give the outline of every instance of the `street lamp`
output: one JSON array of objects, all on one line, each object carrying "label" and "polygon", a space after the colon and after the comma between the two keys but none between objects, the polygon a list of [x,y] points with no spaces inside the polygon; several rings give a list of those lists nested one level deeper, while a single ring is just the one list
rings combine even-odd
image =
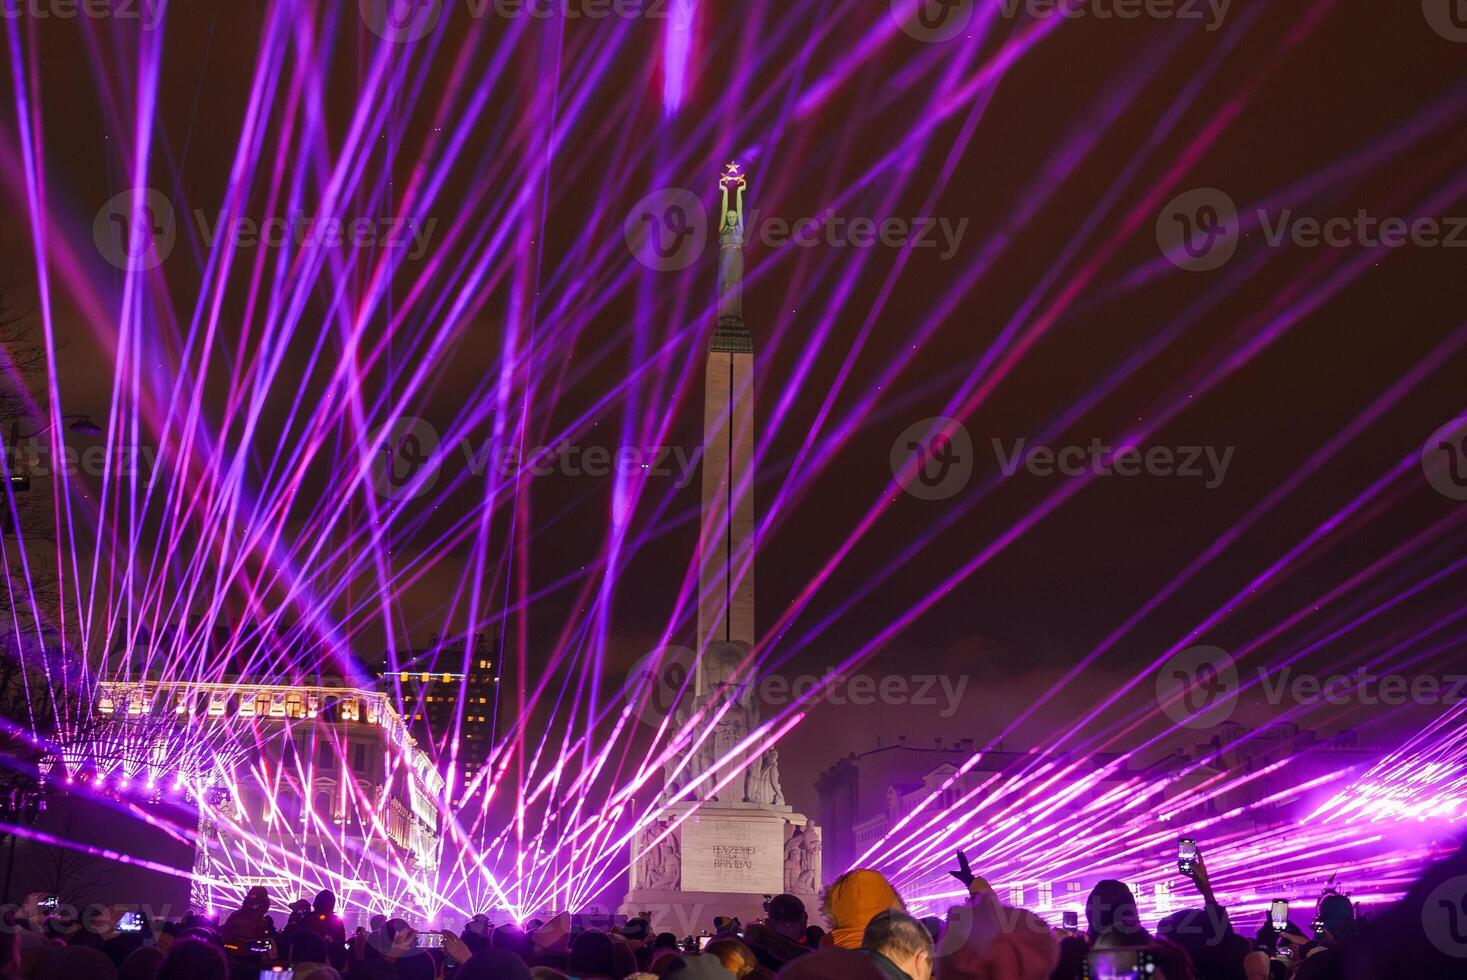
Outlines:
[{"label": "street lamp", "polygon": [[22,464],[19,454],[19,445],[21,440],[35,438],[48,432],[62,422],[70,422],[69,431],[83,436],[97,436],[102,434],[102,429],[85,414],[62,415],[57,421],[28,434],[20,433],[20,419],[12,422],[8,444],[6,448],[6,468],[11,491],[15,493],[29,492],[30,486],[29,472]]}]

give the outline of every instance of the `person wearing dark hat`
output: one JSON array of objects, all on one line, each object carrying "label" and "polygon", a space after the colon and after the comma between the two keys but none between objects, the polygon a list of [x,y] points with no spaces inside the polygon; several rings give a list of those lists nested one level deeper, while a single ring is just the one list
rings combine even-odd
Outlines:
[{"label": "person wearing dark hat", "polygon": [[302,899],[291,903],[287,908],[289,913],[285,922],[280,931],[277,939],[281,954],[285,956],[295,934],[306,929],[306,921],[310,913],[311,907],[308,901]]},{"label": "person wearing dark hat", "polygon": [[641,917],[632,917],[627,920],[620,930],[621,935],[631,942],[638,943],[646,941],[651,935],[650,925],[646,919]]},{"label": "person wearing dark hat", "polygon": [[1353,938],[1357,930],[1353,904],[1347,896],[1332,892],[1322,897],[1318,906],[1317,923],[1324,936],[1334,941],[1342,941]]},{"label": "person wearing dark hat", "polygon": [[248,890],[239,910],[230,914],[221,931],[221,938],[226,949],[233,953],[249,955],[251,946],[263,943],[271,938],[271,930],[267,917],[270,904],[268,893],[263,886],[254,886]]},{"label": "person wearing dark hat", "polygon": [[745,932],[745,942],[754,953],[760,965],[772,971],[776,972],[797,957],[809,954],[812,950],[805,942],[808,919],[808,913],[801,899],[791,894],[780,894],[770,900],[766,907],[766,918],[753,924]]},{"label": "person wearing dark hat", "polygon": [[335,914],[335,895],[330,889],[319,891],[311,905],[311,913],[305,918],[305,928],[320,937],[326,945],[329,964],[342,969],[346,964],[346,938],[344,921]]},{"label": "person wearing dark hat", "polygon": [[630,917],[617,932],[634,956],[637,972],[646,971],[650,965],[652,957],[651,941],[652,935],[650,924],[644,917]]},{"label": "person wearing dark hat", "polygon": [[741,931],[742,927],[739,918],[719,915],[713,918],[713,933],[716,937],[720,935],[737,936]]}]

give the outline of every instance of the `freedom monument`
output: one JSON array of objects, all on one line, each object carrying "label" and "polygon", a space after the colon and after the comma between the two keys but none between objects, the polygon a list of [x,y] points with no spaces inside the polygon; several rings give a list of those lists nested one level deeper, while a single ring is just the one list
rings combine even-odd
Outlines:
[{"label": "freedom monument", "polygon": [[786,803],[779,776],[777,749],[751,750],[740,746],[761,723],[747,668],[741,681],[738,670],[755,643],[754,562],[757,550],[753,488],[753,342],[742,316],[742,298],[745,174],[731,163],[720,177],[718,319],[706,360],[697,643],[692,686],[673,716],[676,728],[713,725],[686,755],[665,766],[663,818],[643,828],[632,844],[630,890],[619,911],[628,915],[650,913],[653,929],[683,936],[710,929],[713,915],[738,916],[745,924],[762,916],[765,897],[785,892],[800,896],[815,914],[822,880],[820,836],[816,825]]}]

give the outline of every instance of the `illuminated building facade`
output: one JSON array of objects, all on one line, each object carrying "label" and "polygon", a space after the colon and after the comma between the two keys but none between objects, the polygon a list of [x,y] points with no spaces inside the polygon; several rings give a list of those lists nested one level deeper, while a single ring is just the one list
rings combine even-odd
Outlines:
[{"label": "illuminated building facade", "polygon": [[462,638],[433,642],[425,649],[404,651],[378,661],[375,671],[381,689],[408,724],[413,737],[438,761],[440,770],[448,774],[452,805],[459,805],[479,793],[483,785],[474,782],[488,760],[494,741],[499,672],[498,651],[488,645],[481,634],[468,643]]},{"label": "illuminated building facade", "polygon": [[123,723],[108,730],[147,732],[154,743],[178,743],[167,751],[130,751],[124,746],[91,746],[91,759],[122,758],[123,779],[170,782],[198,800],[199,832],[195,860],[194,900],[201,908],[233,909],[248,888],[261,884],[285,902],[330,887],[349,922],[377,911],[415,911],[432,916],[441,904],[436,889],[441,846],[440,815],[445,783],[429,755],[417,747],[406,722],[383,693],[354,687],[257,683],[242,679],[223,683],[147,680],[99,683],[97,714]]}]

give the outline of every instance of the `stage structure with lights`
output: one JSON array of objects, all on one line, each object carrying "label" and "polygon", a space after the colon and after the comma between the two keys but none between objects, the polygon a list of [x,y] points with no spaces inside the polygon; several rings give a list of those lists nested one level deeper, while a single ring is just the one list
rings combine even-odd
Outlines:
[{"label": "stage structure with lights", "polygon": [[274,684],[242,679],[230,682],[105,681],[98,684],[97,715],[114,723],[100,729],[106,738],[69,746],[71,768],[95,773],[93,781],[115,780],[119,787],[143,787],[154,800],[172,793],[191,798],[199,809],[191,898],[204,909],[232,909],[251,886],[264,886],[275,895],[298,897],[328,888],[337,893],[341,910],[364,920],[369,912],[436,914],[435,884],[441,852],[439,808],[445,781],[384,693],[347,686]]},{"label": "stage structure with lights", "polygon": [[762,916],[764,896],[783,892],[800,895],[814,909],[821,884],[821,847],[818,826],[785,802],[776,748],[751,745],[762,721],[748,681],[755,638],[754,568],[757,549],[753,462],[755,437],[753,341],[742,314],[745,173],[732,162],[720,177],[718,319],[706,359],[697,646],[691,690],[686,690],[673,715],[676,730],[703,727],[706,735],[666,764],[660,818],[644,826],[631,845],[631,889],[620,910],[627,915],[648,914],[655,929],[686,933],[705,927],[709,908],[750,922]]}]

